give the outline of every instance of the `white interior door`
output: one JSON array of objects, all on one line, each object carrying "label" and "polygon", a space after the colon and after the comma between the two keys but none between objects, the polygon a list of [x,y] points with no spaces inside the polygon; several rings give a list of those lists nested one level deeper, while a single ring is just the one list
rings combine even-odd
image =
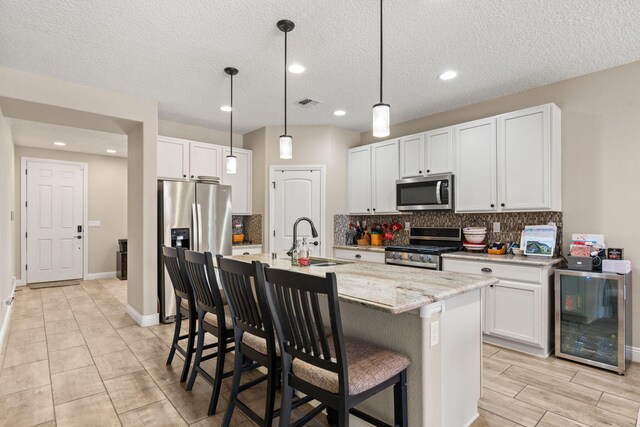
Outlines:
[{"label": "white interior door", "polygon": [[26,223],[27,283],[31,283],[78,279],[83,277],[83,238],[84,180],[84,168],[79,165],[28,161],[26,179]]},{"label": "white interior door", "polygon": [[[272,184],[274,207],[272,211],[273,216],[272,221],[273,250],[280,256],[291,248],[293,240],[293,226],[296,220],[301,217],[308,217],[313,221],[318,234],[318,238],[312,238],[310,225],[305,221],[299,223],[297,236],[300,241],[304,237],[308,237],[309,247],[313,256],[319,256],[321,252],[321,239],[322,235],[321,224],[322,201],[321,192],[321,170],[284,170],[280,169],[275,171],[274,181],[275,189]],[[318,242],[317,246],[310,243],[314,242]]]}]

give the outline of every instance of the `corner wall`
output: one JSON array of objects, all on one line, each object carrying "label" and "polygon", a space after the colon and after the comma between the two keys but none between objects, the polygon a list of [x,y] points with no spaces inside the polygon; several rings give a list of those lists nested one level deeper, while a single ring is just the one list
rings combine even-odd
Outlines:
[{"label": "corner wall", "polygon": [[[179,138],[201,142],[203,142],[225,146],[229,146],[229,133],[224,131],[181,123],[165,120],[158,120],[158,135]],[[243,147],[243,135],[233,133],[233,141],[234,147]]]}]

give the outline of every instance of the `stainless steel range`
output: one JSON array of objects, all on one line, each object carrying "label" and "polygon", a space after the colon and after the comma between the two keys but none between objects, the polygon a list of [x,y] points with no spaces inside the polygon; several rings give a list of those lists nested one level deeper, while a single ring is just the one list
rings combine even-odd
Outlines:
[{"label": "stainless steel range", "polygon": [[404,266],[437,270],[441,270],[441,259],[440,254],[447,252],[456,251],[460,250],[462,246],[462,232],[461,228],[449,227],[412,227],[410,230],[410,244],[401,246],[389,246],[385,248],[385,263]]}]

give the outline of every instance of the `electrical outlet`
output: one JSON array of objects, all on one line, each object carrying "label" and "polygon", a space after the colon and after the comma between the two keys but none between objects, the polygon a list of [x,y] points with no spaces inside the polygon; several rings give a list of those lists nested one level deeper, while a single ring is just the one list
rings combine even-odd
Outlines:
[{"label": "electrical outlet", "polygon": [[430,343],[431,347],[433,347],[439,344],[439,321],[434,321],[431,323],[430,330]]},{"label": "electrical outlet", "polygon": [[411,223],[407,221],[407,223],[406,221],[404,227],[407,231],[408,230],[411,228]]},{"label": "electrical outlet", "polygon": [[501,229],[501,223],[499,222],[493,222],[493,232],[495,233],[499,233]]}]

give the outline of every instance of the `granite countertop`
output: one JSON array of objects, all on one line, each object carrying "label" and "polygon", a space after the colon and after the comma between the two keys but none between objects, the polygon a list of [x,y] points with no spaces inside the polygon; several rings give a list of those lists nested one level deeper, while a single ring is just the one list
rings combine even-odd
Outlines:
[{"label": "granite countertop", "polygon": [[249,248],[259,248],[263,246],[262,244],[248,243],[233,243],[232,246],[234,248],[240,247]]},{"label": "granite countertop", "polygon": [[384,246],[362,245],[333,245],[333,248],[338,249],[357,250],[361,251],[378,252],[385,252],[385,248]]},{"label": "granite countertop", "polygon": [[442,258],[479,261],[486,261],[503,263],[518,264],[532,266],[552,266],[561,264],[565,262],[564,258],[560,257],[554,257],[550,258],[542,256],[509,255],[496,255],[484,253],[461,252],[450,252],[442,254]]},{"label": "granite countertop", "polygon": [[292,266],[289,259],[272,259],[270,254],[263,254],[231,256],[231,258],[247,262],[256,260],[274,267],[323,277],[328,272],[335,273],[337,278],[338,294],[340,301],[359,305],[394,314],[404,313],[438,301],[444,300],[476,289],[498,283],[498,279],[492,277],[412,268],[360,261],[328,267],[302,267]]}]

